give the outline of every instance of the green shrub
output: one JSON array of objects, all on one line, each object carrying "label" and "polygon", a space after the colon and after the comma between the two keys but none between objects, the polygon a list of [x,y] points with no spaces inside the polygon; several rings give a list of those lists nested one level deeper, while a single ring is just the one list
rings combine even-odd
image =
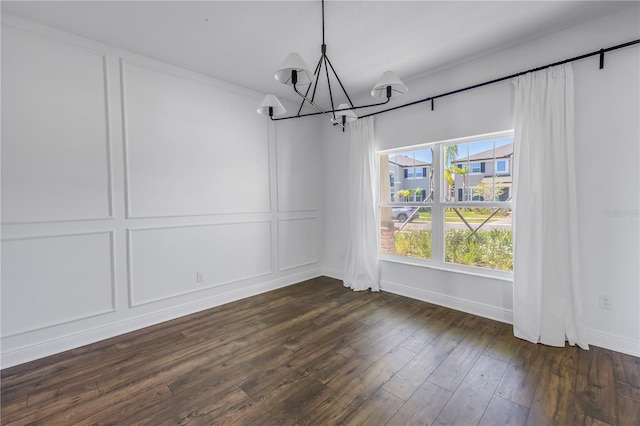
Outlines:
[{"label": "green shrub", "polygon": [[395,237],[395,244],[396,254],[404,256],[418,257],[423,258],[430,259],[432,247],[431,242],[431,229],[425,229],[417,230],[411,229],[398,232]]},{"label": "green shrub", "polygon": [[[445,261],[460,264],[483,267],[498,270],[513,271],[513,265],[512,230],[495,228],[488,230],[480,230],[470,237],[470,231],[463,229],[448,229],[445,233]],[[395,247],[397,255],[430,259],[432,254],[431,229],[406,229],[397,233],[395,237]]]},{"label": "green shrub", "polygon": [[513,270],[512,230],[494,228],[489,230],[480,230],[470,237],[470,231],[466,230],[450,229],[445,231],[445,261],[450,262],[493,269],[509,271]]}]

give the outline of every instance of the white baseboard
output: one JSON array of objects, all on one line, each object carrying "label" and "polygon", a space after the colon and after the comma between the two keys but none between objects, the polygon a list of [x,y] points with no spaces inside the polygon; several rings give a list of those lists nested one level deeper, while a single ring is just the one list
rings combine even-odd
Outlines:
[{"label": "white baseboard", "polygon": [[640,357],[640,341],[634,340],[612,335],[594,330],[589,330],[585,330],[587,340],[589,345],[592,345],[638,357]]},{"label": "white baseboard", "polygon": [[6,368],[83,346],[156,324],[245,298],[291,285],[322,275],[319,267],[309,270],[263,282],[246,287],[236,289],[154,312],[134,317],[91,329],[81,331],[49,340],[25,346],[2,353],[0,357],[0,368]]},{"label": "white baseboard", "polygon": [[[513,315],[511,310],[505,309],[460,298],[413,287],[384,280],[380,282],[381,290],[400,295],[450,308],[472,314],[507,323],[513,323]],[[344,276],[343,271],[333,268],[324,266],[321,270],[323,275],[335,279],[342,280]]]},{"label": "white baseboard", "polygon": [[322,275],[339,280],[343,280],[344,276],[344,271],[340,270],[330,267],[322,267],[321,269]]},{"label": "white baseboard", "polygon": [[381,290],[423,301],[483,317],[510,324],[513,323],[513,314],[511,310],[506,309],[469,300],[430,291],[387,281],[381,281]]},{"label": "white baseboard", "polygon": [[[488,305],[464,299],[387,281],[381,282],[381,289],[385,291],[461,311],[506,323],[513,324],[513,311],[506,309]],[[640,357],[640,342],[638,341],[612,335],[594,330],[585,330],[588,344],[623,353],[638,357]]]}]

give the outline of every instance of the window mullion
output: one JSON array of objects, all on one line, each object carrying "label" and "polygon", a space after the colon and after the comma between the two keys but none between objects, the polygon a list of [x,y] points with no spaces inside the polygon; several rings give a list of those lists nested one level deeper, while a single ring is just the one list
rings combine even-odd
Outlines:
[{"label": "window mullion", "polygon": [[432,163],[434,179],[434,197],[432,207],[432,261],[440,263],[444,262],[444,221],[443,194],[444,187],[443,178],[443,165],[444,161],[443,146],[439,144],[433,147],[433,159]]}]

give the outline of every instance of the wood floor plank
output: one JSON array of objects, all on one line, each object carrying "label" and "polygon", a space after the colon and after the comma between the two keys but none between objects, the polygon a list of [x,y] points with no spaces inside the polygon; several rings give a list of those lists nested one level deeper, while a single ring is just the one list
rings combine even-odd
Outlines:
[{"label": "wood floor plank", "polygon": [[27,407],[27,397],[26,395],[21,398],[8,402],[2,401],[2,405],[0,411],[0,425],[3,419],[17,419],[21,413],[24,413]]},{"label": "wood floor plank", "polygon": [[421,385],[400,408],[389,421],[387,425],[433,425],[437,417],[452,395],[452,392],[442,388],[425,380]]},{"label": "wood floor plank", "polygon": [[528,408],[531,404],[536,389],[544,368],[547,347],[542,345],[538,345],[523,341],[518,341],[516,348],[505,373],[496,391],[496,394],[515,403]]},{"label": "wood floor plank", "polygon": [[454,425],[476,424],[480,421],[491,400],[493,394],[507,367],[506,363],[497,359],[483,355],[480,356],[463,381],[451,397],[437,418],[435,423],[440,424]]},{"label": "wood floor plank", "polygon": [[[238,336],[234,333],[225,333],[215,340],[200,336],[187,341],[189,342],[163,356],[155,358],[154,363],[150,364],[145,359],[132,361],[136,364],[124,364],[97,383],[101,391],[107,391],[123,385],[142,376],[155,376],[154,380],[159,381],[166,377],[174,376],[180,373],[194,375],[202,368],[208,369],[211,364],[223,364],[225,360],[234,356],[239,349]],[[244,358],[235,357],[235,361],[250,358],[247,353],[258,358],[270,350],[283,350],[279,348],[271,348],[264,345],[265,342],[273,342],[275,337],[283,332],[279,329],[270,329],[241,347],[245,354]],[[295,327],[295,325],[286,324],[286,326]],[[247,335],[239,334],[244,339]]]},{"label": "wood floor plank", "polygon": [[376,392],[415,355],[413,352],[400,348],[388,353],[366,369],[358,370],[358,374],[354,374],[355,366],[351,365],[347,368],[340,369],[347,378],[337,387],[332,389],[337,392],[334,398],[329,398],[313,410],[305,420],[305,424],[330,424],[341,423]]},{"label": "wood floor plank", "polygon": [[92,352],[96,352],[100,351],[103,353],[118,352],[117,344],[113,340],[108,339],[101,341],[97,342],[80,347],[72,349],[71,352],[74,357],[85,353]]},{"label": "wood floor plank", "polygon": [[434,372],[429,376],[428,380],[437,385],[451,391],[455,391],[486,348],[487,344],[492,340],[496,332],[496,323],[485,319],[477,318],[478,329],[466,334],[464,339],[460,342]]},{"label": "wood floor plank", "polygon": [[499,323],[497,329],[497,333],[484,351],[484,355],[490,356],[504,362],[509,363],[518,345],[514,345],[515,339],[516,339],[513,334],[513,327],[511,324]]},{"label": "wood floor plank", "polygon": [[[174,354],[168,353],[159,356],[152,362],[145,357],[141,359],[137,358],[122,363],[109,374],[101,374],[98,381],[98,385],[101,392],[106,392],[144,380],[153,380],[159,383],[174,375],[184,374],[188,371],[199,368],[221,358],[232,356],[237,350],[232,341],[221,345],[217,342],[210,341],[206,339],[199,339],[190,343],[192,344],[177,347]],[[207,353],[208,357],[201,356],[203,351]]]},{"label": "wood floor plank", "polygon": [[360,319],[367,317],[379,307],[378,303],[362,304],[359,300],[348,304],[348,309],[337,313],[334,321],[330,321],[326,318],[333,317],[328,314],[324,321],[317,322],[313,332],[303,334],[287,340],[284,345],[291,350],[296,351],[308,345],[315,345],[318,339],[332,338],[339,336],[345,343],[351,339],[352,333],[356,330],[363,330],[371,328]]},{"label": "wood floor plank", "polygon": [[614,352],[612,354],[612,358],[614,369],[614,375],[616,382],[617,392],[621,395],[634,401],[640,403],[640,358],[625,354]]},{"label": "wood floor plank", "polygon": [[[51,369],[45,370],[39,369],[35,372],[24,373],[22,382],[14,383],[3,383],[2,397],[8,401],[16,395],[59,389],[63,383],[73,381],[78,384],[85,382],[96,382],[98,378],[107,375],[113,375],[114,371],[125,363],[135,360],[141,363],[149,363],[149,360],[157,360],[160,354],[171,352],[176,346],[167,345],[166,341],[162,340],[152,344],[146,345],[135,352],[135,356],[125,351],[121,351],[106,354],[101,351],[83,353],[70,359],[65,359],[61,361],[54,360]],[[175,339],[179,339],[180,335],[174,335]],[[179,340],[174,340],[174,344],[179,344]]]},{"label": "wood floor plank", "polygon": [[[167,399],[170,395],[170,393],[164,384],[160,384],[141,382],[142,383],[119,389],[110,393],[104,394],[79,401],[73,404],[64,406],[59,410],[52,413],[48,410],[43,410],[35,411],[27,423],[23,421],[28,419],[22,419],[18,424],[64,425],[81,425],[85,419],[92,417],[102,417],[98,414],[114,406],[125,407],[130,407],[140,402],[138,398],[145,400],[151,395],[158,395],[158,401]],[[107,422],[109,417],[105,417],[101,422]]]},{"label": "wood floor plank", "polygon": [[580,351],[578,355],[578,367],[575,390],[576,398],[576,410],[581,412],[590,417],[609,424],[616,424],[616,395],[613,365],[611,357],[611,351],[592,346],[589,351]]},{"label": "wood floor plank", "polygon": [[57,368],[60,365],[73,358],[73,351],[69,350],[44,358],[26,363],[3,369],[0,372],[0,384],[3,389],[11,385],[12,381],[17,379],[22,382],[26,374],[37,375],[46,375],[46,371]]},{"label": "wood floor plank", "polygon": [[464,424],[637,425],[640,414],[640,359],[596,347],[587,352],[574,347],[554,348],[528,343],[513,337],[509,325],[385,292],[354,292],[345,288],[339,280],[321,277],[190,315],[1,371],[1,424],[42,424],[53,425],[114,424],[130,425],[291,424],[310,425],[343,424],[383,425],[451,423]]},{"label": "wood floor plank", "polygon": [[575,386],[579,351],[576,347],[556,348],[549,347],[547,351],[546,362],[536,389],[527,420],[527,425],[555,424],[571,424],[574,416]]},{"label": "wood floor plank", "polygon": [[462,340],[464,336],[454,333],[449,333],[445,331],[415,357],[388,382],[384,385],[384,389],[404,400],[408,400],[414,392],[420,388],[423,383],[432,373],[449,355]]},{"label": "wood floor plank", "polygon": [[72,398],[77,395],[88,394],[99,395],[99,391],[95,382],[73,382],[63,384],[61,387],[44,391],[29,393],[27,403],[28,410],[37,409],[50,404],[56,401]]},{"label": "wood floor plank", "polygon": [[576,411],[574,414],[574,418],[572,424],[578,425],[589,426],[613,426],[612,424],[604,422],[596,418],[587,415],[580,411]]},{"label": "wood floor plank", "polygon": [[383,425],[387,423],[390,418],[392,418],[405,401],[388,392],[383,389],[379,390],[348,416],[345,420],[345,424],[360,425]]},{"label": "wood floor plank", "polygon": [[[117,403],[107,403],[104,409],[76,423],[78,425],[111,425],[124,424],[133,415],[149,407],[156,409],[157,406],[171,399],[173,395],[166,384],[161,384],[155,387],[147,389],[143,391]],[[111,399],[102,394],[101,398]]]},{"label": "wood floor plank", "polygon": [[269,425],[302,424],[310,412],[323,402],[335,396],[335,392],[316,380],[310,377],[302,378],[300,390],[292,393],[289,397],[281,401],[268,411],[260,416],[255,416],[250,423],[246,423],[251,419],[247,418],[242,419],[242,424],[250,424],[258,426]]},{"label": "wood floor plank", "polygon": [[426,309],[418,316],[410,318],[419,325],[418,329],[414,332],[410,338],[403,342],[402,347],[417,353],[421,352],[424,348],[442,333],[444,329],[451,325],[455,319],[455,315],[451,315],[450,311],[433,305],[427,304],[428,309]]},{"label": "wood floor plank", "polygon": [[617,424],[624,426],[637,426],[640,422],[640,403],[636,401],[627,398],[623,396],[617,396],[618,416],[618,420]]},{"label": "wood floor plank", "polygon": [[[220,371],[223,367],[223,376],[234,375],[238,384],[243,383],[246,390],[253,392],[258,392],[263,388],[271,385],[272,381],[282,377],[297,369],[303,369],[306,363],[310,363],[317,357],[323,355],[323,350],[317,350],[317,346],[309,346],[295,353],[285,345],[276,346],[274,350],[270,335],[266,335],[252,350],[247,346],[241,347],[242,353],[213,363],[206,363],[198,368],[193,368],[181,375],[176,380],[169,380],[168,384],[174,393],[181,393],[198,383],[202,381],[217,380],[221,375]],[[282,362],[278,363],[272,362],[271,366],[265,365],[265,359],[269,358],[269,351],[273,354],[279,353],[286,355],[280,358]],[[319,342],[323,343],[322,348],[328,351],[332,348],[327,342],[320,339]],[[268,341],[271,345],[265,345]]]},{"label": "wood floor plank", "polygon": [[[272,388],[253,397],[245,403],[221,416],[216,416],[216,423],[221,424],[238,424],[242,425],[256,423],[265,420],[265,414],[273,408],[284,403],[292,395],[303,392],[309,386],[308,383],[314,379],[310,377],[303,377],[296,373],[293,373],[273,385]],[[210,419],[200,419],[205,421]]]},{"label": "wood floor plank", "polygon": [[168,403],[158,404],[139,410],[126,419],[123,423],[130,425],[146,425],[150,426],[167,425],[184,425],[193,422],[197,424],[205,419],[220,417],[225,413],[249,401],[250,397],[239,388],[236,383],[227,376],[216,380],[202,382],[192,387],[192,391],[175,394]]},{"label": "wood floor plank", "polygon": [[505,399],[498,395],[494,394],[479,424],[480,426],[511,425],[516,426],[525,425],[528,414],[528,408]]}]

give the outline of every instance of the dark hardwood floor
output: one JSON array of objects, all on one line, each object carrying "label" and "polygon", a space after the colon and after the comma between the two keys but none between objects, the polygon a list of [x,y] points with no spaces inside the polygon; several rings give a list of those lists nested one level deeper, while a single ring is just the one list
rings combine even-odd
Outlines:
[{"label": "dark hardwood floor", "polygon": [[1,371],[2,425],[42,424],[56,425],[111,424],[183,425],[233,424],[248,425],[287,424],[419,425],[425,424],[640,425],[640,359],[597,347],[584,351],[574,347],[553,348],[514,339],[509,325],[387,293],[351,292],[335,280],[323,277],[212,309]]}]

